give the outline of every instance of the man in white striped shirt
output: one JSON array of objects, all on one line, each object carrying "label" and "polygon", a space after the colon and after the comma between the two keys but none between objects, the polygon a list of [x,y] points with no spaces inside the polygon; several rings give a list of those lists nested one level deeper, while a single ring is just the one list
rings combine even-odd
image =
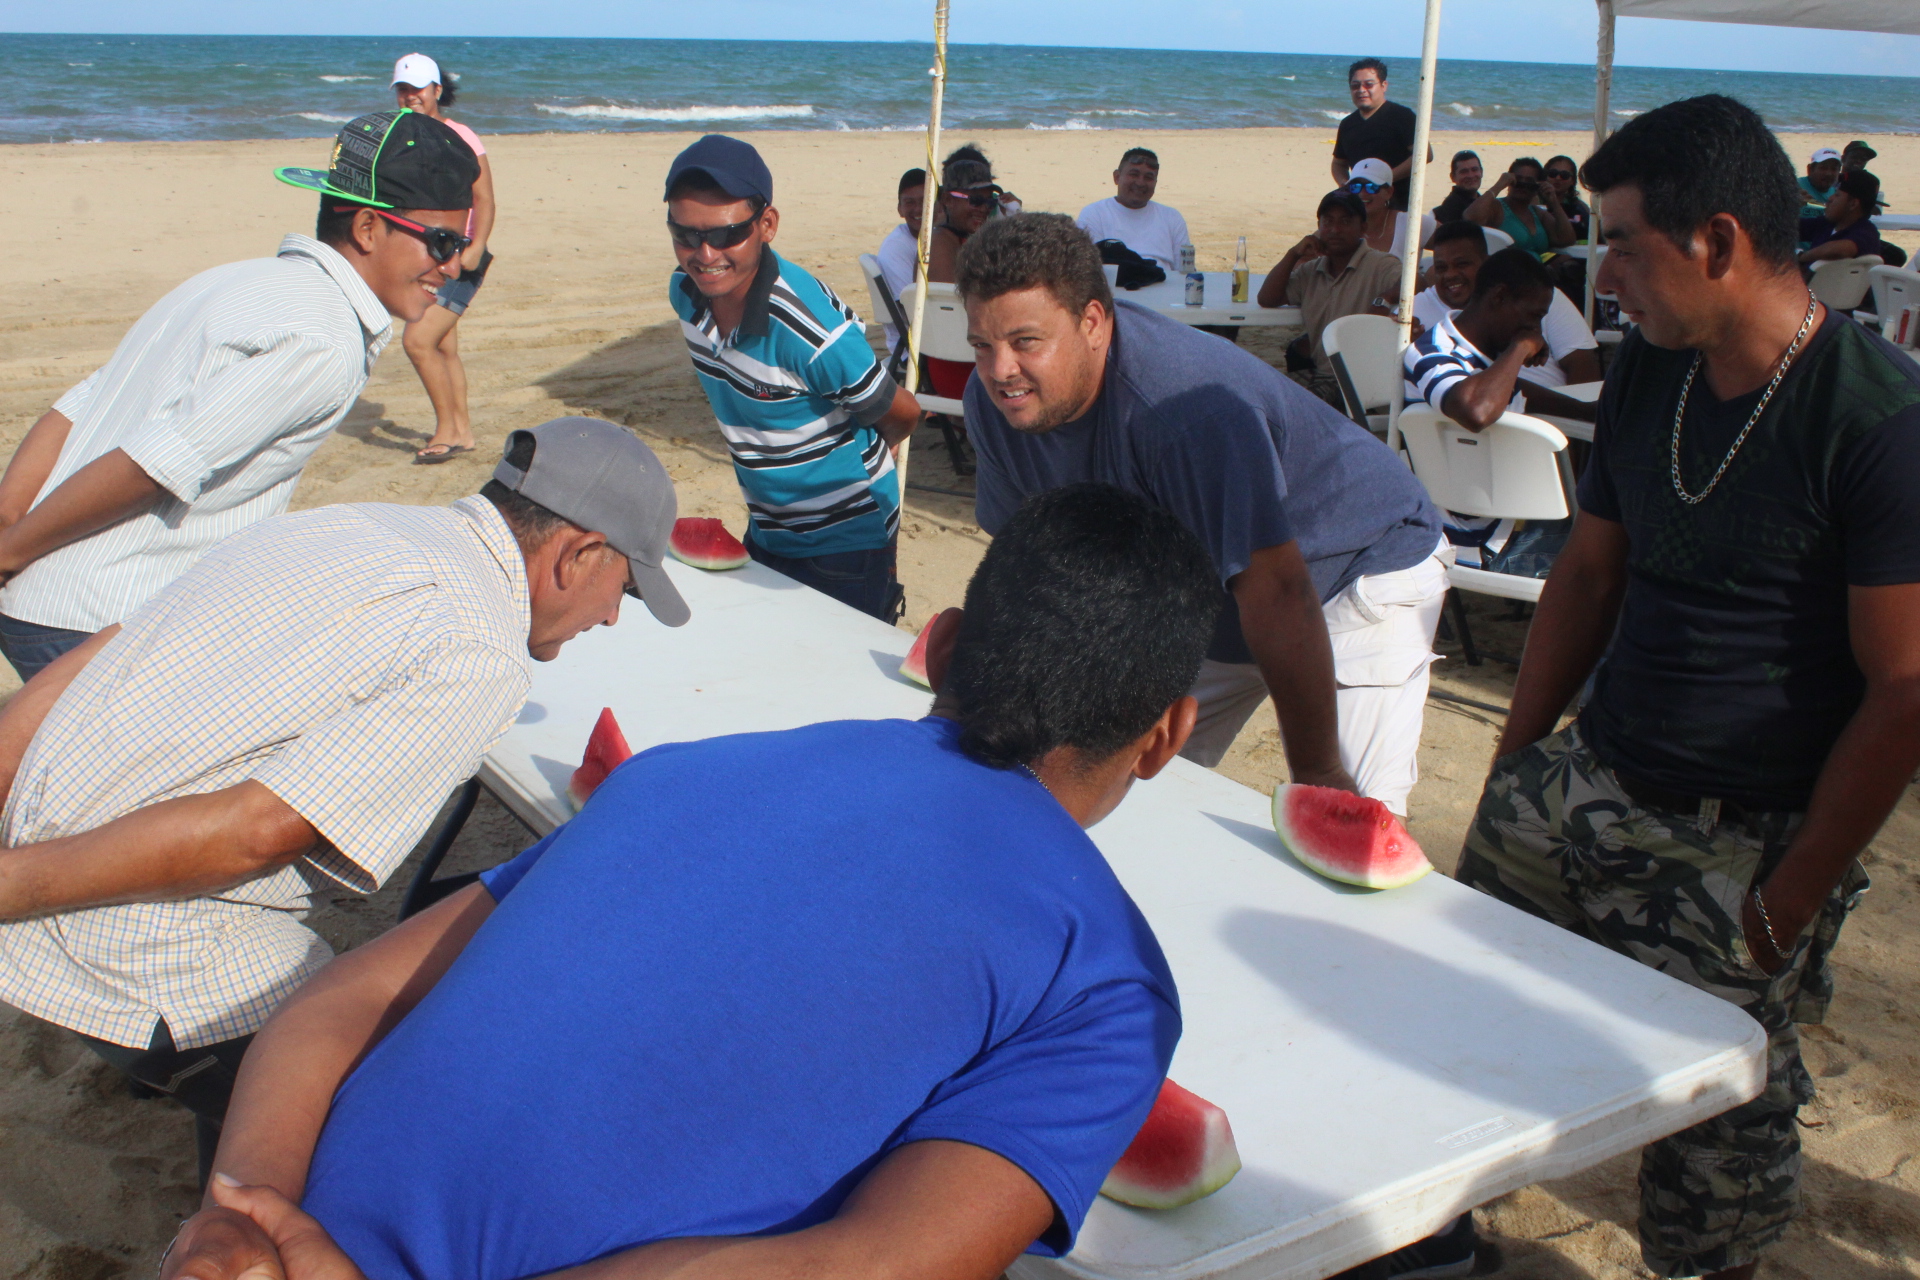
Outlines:
[{"label": "man in white striped shirt", "polygon": [[689,611],[661,568],[677,508],[671,481],[652,452],[622,427],[566,417],[513,435],[491,485],[447,508],[355,503],[280,516],[228,538],[121,624],[111,625],[56,660],[0,711],[0,1000],[81,1034],[100,1056],[196,1112],[206,1160],[248,1039],[281,1001],[331,957],[327,945],[299,922],[315,894],[375,891],[400,865],[442,803],[519,713],[530,683],[529,660],[550,660],[574,634],[617,621],[623,591],[639,596],[659,621],[679,626]]},{"label": "man in white striped shirt", "polygon": [[303,464],[352,407],[389,337],[391,318],[416,321],[433,302],[435,290],[455,275],[477,166],[470,149],[440,122],[413,112],[391,111],[359,118],[343,128],[331,171],[281,170],[282,179],[323,192],[315,238],[286,235],[276,257],[229,264],[202,273],[172,291],[135,323],[108,363],[66,393],[30,430],[0,479],[0,648],[24,680],[101,628],[127,617],[226,535],[287,509]]}]

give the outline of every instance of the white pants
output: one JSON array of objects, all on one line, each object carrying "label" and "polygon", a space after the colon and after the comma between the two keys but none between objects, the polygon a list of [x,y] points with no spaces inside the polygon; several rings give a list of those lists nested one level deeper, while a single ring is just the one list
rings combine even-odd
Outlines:
[{"label": "white pants", "polygon": [[[1404,816],[1407,798],[1418,777],[1417,755],[1428,688],[1433,639],[1443,607],[1452,547],[1443,541],[1432,556],[1408,570],[1361,577],[1323,607],[1333,653],[1341,765],[1353,776],[1362,794],[1381,800],[1394,812]],[[1198,721],[1182,755],[1209,768],[1218,764],[1243,726],[1269,694],[1257,664],[1225,663],[1207,659],[1190,693],[1199,701]]]}]

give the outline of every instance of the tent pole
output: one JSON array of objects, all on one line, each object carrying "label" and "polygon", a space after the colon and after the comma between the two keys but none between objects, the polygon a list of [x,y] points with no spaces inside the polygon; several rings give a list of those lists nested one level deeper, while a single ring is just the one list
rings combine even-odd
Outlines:
[{"label": "tent pole", "polygon": [[[1610,118],[1610,103],[1615,45],[1615,14],[1613,0],[1597,0],[1598,24],[1596,59],[1596,96],[1593,126],[1593,150],[1597,151],[1606,140]],[[1592,214],[1589,225],[1589,252],[1585,301],[1585,320],[1590,333],[1593,328],[1595,309],[1595,283],[1598,267],[1598,250],[1603,243],[1601,223],[1601,197],[1596,193],[1592,202]]]},{"label": "tent pole", "polygon": [[[920,344],[925,312],[931,237],[938,203],[941,174],[938,157],[940,142],[946,67],[949,0],[936,0],[934,12],[934,63],[929,72],[932,81],[929,123],[926,137],[927,152],[922,221],[917,250],[917,279],[919,283],[909,330],[909,359],[906,371],[907,389],[911,395],[919,390]],[[905,503],[911,434],[900,443],[896,456],[896,468],[902,508]]]},{"label": "tent pole", "polygon": [[[1412,308],[1419,273],[1427,162],[1429,150],[1442,0],[1427,0],[1415,134],[1408,184],[1408,209],[1402,250],[1397,350],[1404,351],[1411,339]],[[1403,380],[1394,378],[1387,437],[1388,446],[1397,450],[1399,442],[1398,419],[1404,400]]]}]

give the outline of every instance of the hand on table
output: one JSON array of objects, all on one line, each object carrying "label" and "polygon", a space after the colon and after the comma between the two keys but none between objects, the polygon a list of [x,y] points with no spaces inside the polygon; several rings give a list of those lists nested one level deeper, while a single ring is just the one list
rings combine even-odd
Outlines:
[{"label": "hand on table", "polygon": [[188,1219],[162,1267],[159,1280],[365,1280],[360,1270],[317,1222],[273,1188],[243,1186],[222,1174],[216,1174],[208,1190],[215,1204]]}]

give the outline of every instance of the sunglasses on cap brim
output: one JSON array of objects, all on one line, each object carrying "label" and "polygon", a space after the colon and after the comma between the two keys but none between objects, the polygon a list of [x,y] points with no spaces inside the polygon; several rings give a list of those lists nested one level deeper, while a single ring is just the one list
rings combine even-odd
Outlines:
[{"label": "sunglasses on cap brim", "polygon": [[444,264],[463,252],[472,242],[470,237],[448,229],[420,224],[388,211],[364,205],[334,206],[335,213],[366,208],[380,217],[415,235],[423,241],[429,255],[436,263]]},{"label": "sunglasses on cap brim", "polygon": [[737,246],[747,239],[758,220],[758,216],[745,221],[711,228],[695,228],[676,223],[670,216],[666,221],[673,242],[685,248],[698,251],[703,245],[718,249],[725,249]]}]

